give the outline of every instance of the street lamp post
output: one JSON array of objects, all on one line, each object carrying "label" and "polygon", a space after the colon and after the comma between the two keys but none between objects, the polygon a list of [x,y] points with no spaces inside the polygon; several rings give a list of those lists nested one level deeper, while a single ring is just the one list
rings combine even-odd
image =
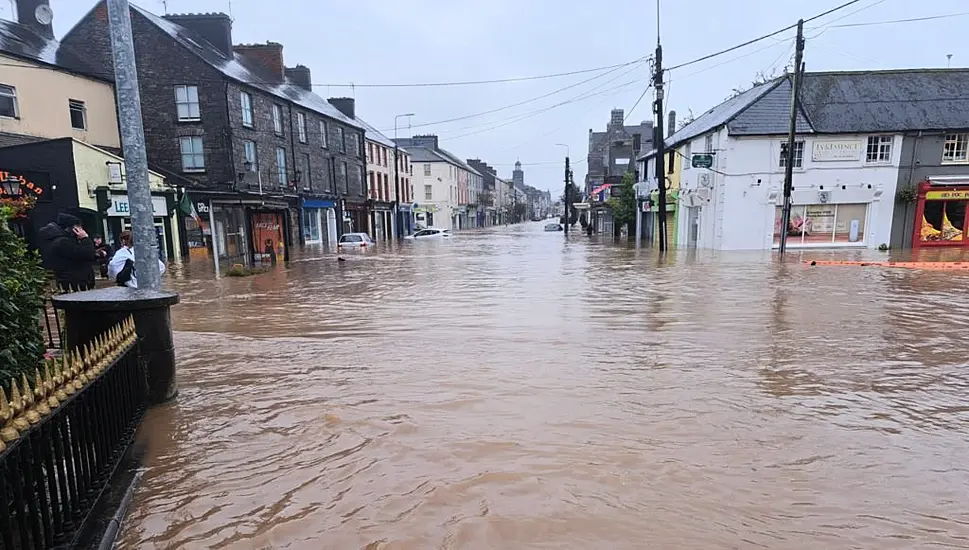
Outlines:
[{"label": "street lamp post", "polygon": [[564,212],[565,216],[564,225],[564,234],[568,236],[570,224],[569,199],[570,160],[570,148],[568,144],[564,144],[558,143],[557,146],[565,147],[567,151],[565,159],[564,182],[564,194],[563,198],[564,202]]},{"label": "street lamp post", "polygon": [[400,203],[401,187],[400,183],[399,148],[397,142],[398,134],[397,136],[398,122],[399,118],[406,117],[413,117],[414,113],[397,114],[394,119],[394,165],[395,187],[394,214],[394,225],[396,229],[396,234],[398,238],[402,238],[403,226],[400,214]]}]

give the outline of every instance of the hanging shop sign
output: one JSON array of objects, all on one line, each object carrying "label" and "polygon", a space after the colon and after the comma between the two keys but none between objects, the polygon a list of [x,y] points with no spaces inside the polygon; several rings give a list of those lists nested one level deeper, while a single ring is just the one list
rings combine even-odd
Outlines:
[{"label": "hanging shop sign", "polygon": [[[105,214],[110,217],[131,217],[131,209],[127,195],[112,195],[110,198],[111,202]],[[156,217],[168,217],[169,215],[166,198],[158,196],[151,196],[152,202],[153,215]]]}]

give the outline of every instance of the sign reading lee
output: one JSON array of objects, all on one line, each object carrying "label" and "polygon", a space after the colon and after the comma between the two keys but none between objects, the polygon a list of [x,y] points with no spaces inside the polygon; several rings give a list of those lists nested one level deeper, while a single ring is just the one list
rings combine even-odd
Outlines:
[{"label": "sign reading lee", "polygon": [[691,164],[693,168],[701,168],[708,169],[713,166],[713,154],[693,154],[692,157]]},{"label": "sign reading lee", "polygon": [[839,140],[837,141],[816,141],[813,143],[812,156],[812,160],[816,162],[841,161],[850,161],[859,160],[862,150],[862,143],[859,141],[849,141]]},{"label": "sign reading lee", "polygon": [[[127,195],[114,195],[110,197],[111,203],[106,212],[107,216],[112,217],[131,217],[131,212]],[[169,214],[165,197],[151,196],[152,202],[153,215],[156,217],[168,217]]]}]

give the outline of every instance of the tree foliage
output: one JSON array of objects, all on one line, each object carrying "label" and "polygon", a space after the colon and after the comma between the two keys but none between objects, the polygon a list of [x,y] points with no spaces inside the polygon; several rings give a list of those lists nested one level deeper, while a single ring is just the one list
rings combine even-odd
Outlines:
[{"label": "tree foliage", "polygon": [[752,82],[747,86],[737,87],[733,88],[732,93],[725,99],[732,99],[753,88],[772,81],[788,73],[786,66],[780,74],[774,68],[770,72],[760,71],[758,72]]},{"label": "tree foliage", "polygon": [[44,291],[46,276],[36,252],[28,250],[26,243],[8,227],[8,220],[12,213],[9,208],[0,208],[0,380],[5,384],[12,376],[30,372],[37,368],[45,352],[45,348],[39,316],[44,309]]},{"label": "tree foliage", "polygon": [[637,204],[636,194],[634,186],[635,182],[635,174],[631,171],[623,175],[622,181],[619,185],[618,193],[611,197],[605,202],[606,206],[610,208],[615,226],[620,228],[623,224],[629,226],[636,222]]}]

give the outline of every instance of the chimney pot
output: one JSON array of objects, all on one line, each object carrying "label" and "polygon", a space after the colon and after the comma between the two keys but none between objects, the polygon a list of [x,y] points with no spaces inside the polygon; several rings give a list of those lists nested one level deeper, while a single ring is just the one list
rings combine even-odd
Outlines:
[{"label": "chimney pot", "polygon": [[45,6],[50,10],[49,0],[14,0],[17,22],[29,28],[38,34],[50,40],[54,40],[54,34],[52,24],[46,24],[39,22],[36,15],[38,8]]},{"label": "chimney pot", "polygon": [[177,14],[163,15],[164,19],[181,26],[200,36],[216,48],[228,58],[232,58],[232,37],[231,33],[232,21],[226,13],[189,13],[187,14]]},{"label": "chimney pot", "polygon": [[676,130],[676,112],[672,109],[668,114],[668,135],[672,135]]},{"label": "chimney pot", "polygon": [[355,98],[340,97],[342,98],[328,98],[328,102],[350,119],[355,119]]},{"label": "chimney pot", "polygon": [[283,60],[283,45],[275,42],[268,42],[264,44],[248,44],[236,45],[232,48],[234,52],[239,54],[255,68],[257,69],[260,75],[273,82],[283,82],[285,78],[285,66]]}]

